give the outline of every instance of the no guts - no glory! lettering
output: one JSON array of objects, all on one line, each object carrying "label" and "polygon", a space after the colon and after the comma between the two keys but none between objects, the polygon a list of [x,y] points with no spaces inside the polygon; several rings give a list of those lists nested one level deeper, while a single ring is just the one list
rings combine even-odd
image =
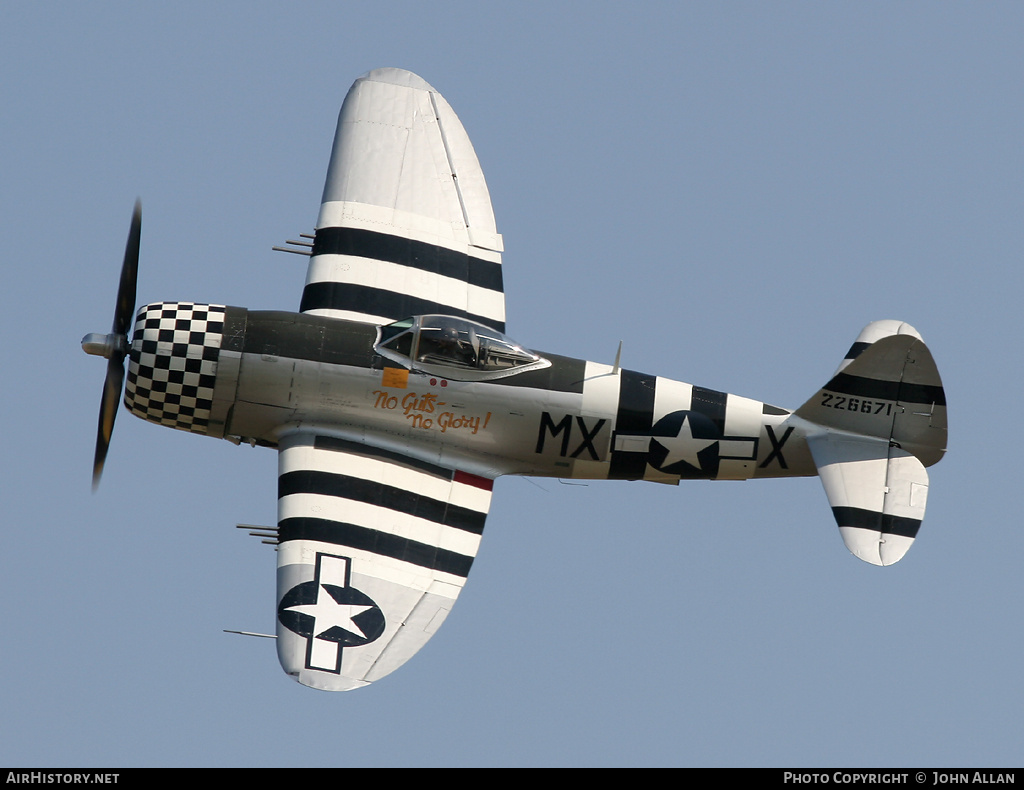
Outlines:
[{"label": "no guts - no glory! lettering", "polygon": [[490,411],[480,414],[469,414],[443,409],[448,403],[439,400],[436,393],[419,394],[411,390],[400,396],[381,390],[376,390],[372,393],[375,399],[373,408],[391,412],[400,412],[409,422],[412,428],[423,430],[434,430],[444,433],[451,431],[465,431],[473,435],[487,428],[492,415]]}]

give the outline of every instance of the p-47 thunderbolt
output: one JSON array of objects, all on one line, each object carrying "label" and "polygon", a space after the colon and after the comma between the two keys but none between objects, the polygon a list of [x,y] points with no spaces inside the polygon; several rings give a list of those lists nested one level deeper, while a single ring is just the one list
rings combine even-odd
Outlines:
[{"label": "p-47 thunderbolt", "polygon": [[915,328],[896,320],[875,321],[862,330],[831,380],[795,411],[679,381],[523,347],[506,335],[501,249],[486,182],[468,136],[448,102],[423,79],[406,71],[380,68],[357,79],[342,105],[315,234],[290,249],[310,256],[299,312],[251,311],[240,307],[184,302],[151,303],[139,309],[130,341],[128,331],[134,305],[142,217],[137,205],[129,235],[112,331],[84,338],[83,349],[109,359],[98,430],[94,484],[101,474],[129,357],[124,403],[137,417],[173,428],[278,450],[277,589],[276,642],[283,669],[300,683],[326,691],[365,686],[401,666],[435,633],[459,595],[479,547],[495,478],[502,475],[641,480],[677,484],[680,480],[819,476],[845,544],[857,557],[875,565],[893,564],[910,548],[924,516],[928,489],[927,467],[942,458],[947,438],[945,396],[934,360]]}]

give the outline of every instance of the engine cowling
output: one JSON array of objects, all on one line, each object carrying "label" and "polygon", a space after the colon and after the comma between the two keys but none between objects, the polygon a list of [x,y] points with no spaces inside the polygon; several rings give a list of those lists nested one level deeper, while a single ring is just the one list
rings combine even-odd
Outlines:
[{"label": "engine cowling", "polygon": [[[225,419],[233,398],[237,379],[237,366],[220,364],[226,321],[231,307],[187,302],[163,302],[146,305],[138,311],[130,353],[130,359],[124,403],[136,416],[162,425],[196,433],[220,437],[224,435]],[[232,377],[224,368],[234,368]]]}]

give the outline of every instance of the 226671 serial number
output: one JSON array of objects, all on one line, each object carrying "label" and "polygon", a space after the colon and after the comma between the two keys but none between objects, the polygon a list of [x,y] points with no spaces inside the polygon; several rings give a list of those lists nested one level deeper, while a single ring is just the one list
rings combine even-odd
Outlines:
[{"label": "226671 serial number", "polygon": [[822,398],[821,406],[836,409],[878,415],[883,413],[891,416],[893,404],[891,401],[879,401],[838,395],[826,392],[821,392]]}]

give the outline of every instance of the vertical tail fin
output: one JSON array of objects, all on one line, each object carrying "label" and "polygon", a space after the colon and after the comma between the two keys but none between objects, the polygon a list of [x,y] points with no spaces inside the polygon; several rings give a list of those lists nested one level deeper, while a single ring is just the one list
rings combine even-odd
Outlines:
[{"label": "vertical tail fin", "polygon": [[947,435],[946,402],[940,376],[929,350],[913,326],[897,321],[877,321],[864,328],[831,380],[795,413],[808,422],[808,443],[846,546],[858,557],[873,564],[888,565],[898,561],[912,544],[924,515],[929,480],[925,467],[936,463],[945,452]]}]

